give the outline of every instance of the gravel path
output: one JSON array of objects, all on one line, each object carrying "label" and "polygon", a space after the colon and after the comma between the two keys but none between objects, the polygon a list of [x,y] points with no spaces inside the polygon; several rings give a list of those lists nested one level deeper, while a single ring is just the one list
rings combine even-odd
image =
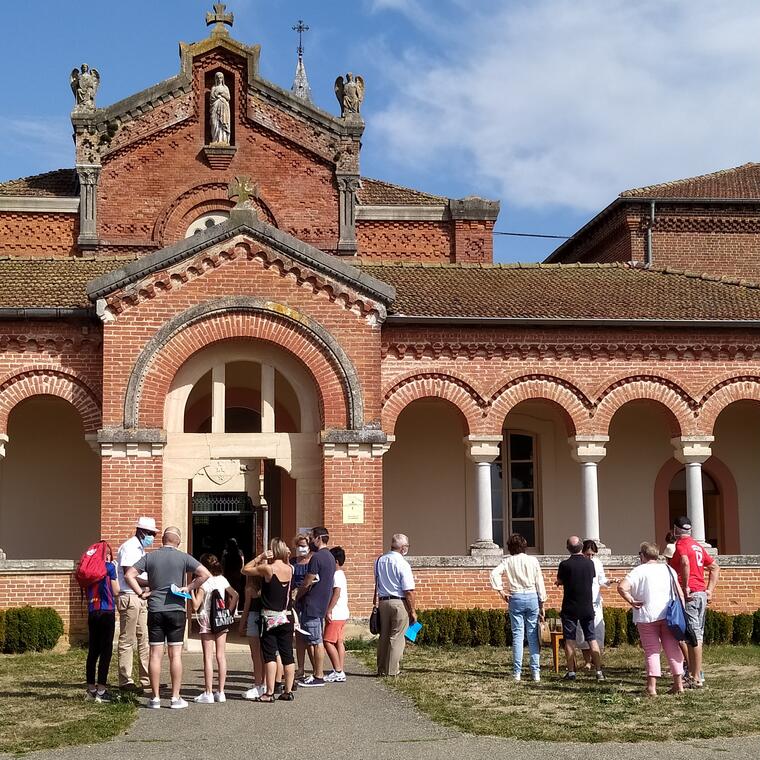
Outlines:
[{"label": "gravel path", "polygon": [[[187,710],[141,709],[137,720],[128,733],[106,744],[35,753],[25,756],[37,760],[148,760],[187,760],[219,758],[277,757],[381,760],[387,758],[431,759],[517,756],[524,760],[565,760],[570,755],[593,755],[596,760],[649,760],[653,757],[676,760],[691,760],[724,756],[733,760],[756,760],[760,755],[760,736],[740,739],[706,740],[684,743],[599,744],[595,745],[543,743],[470,736],[432,723],[404,699],[367,674],[354,659],[348,663],[348,682],[297,691],[294,703],[257,704],[241,700],[240,693],[250,686],[249,659],[243,654],[233,654],[228,657],[230,671],[226,705],[191,705]],[[201,690],[202,672],[200,655],[185,654],[185,697],[189,700]]]}]

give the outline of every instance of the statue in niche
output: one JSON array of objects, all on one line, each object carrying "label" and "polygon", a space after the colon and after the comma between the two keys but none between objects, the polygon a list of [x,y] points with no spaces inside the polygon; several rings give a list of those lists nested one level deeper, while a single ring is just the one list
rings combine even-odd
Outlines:
[{"label": "statue in niche", "polygon": [[70,85],[76,101],[75,111],[94,111],[96,107],[95,104],[95,96],[100,83],[100,77],[99,72],[95,69],[91,69],[87,64],[83,63],[80,69],[73,69],[70,76]]},{"label": "statue in niche", "polygon": [[210,93],[210,110],[211,144],[230,146],[231,132],[230,90],[225,83],[223,72],[216,72],[214,79],[214,83]]},{"label": "statue in niche", "polygon": [[337,99],[341,106],[341,117],[345,117],[352,114],[359,114],[365,91],[365,84],[362,77],[348,72],[345,79],[340,75],[335,81],[335,91]]}]

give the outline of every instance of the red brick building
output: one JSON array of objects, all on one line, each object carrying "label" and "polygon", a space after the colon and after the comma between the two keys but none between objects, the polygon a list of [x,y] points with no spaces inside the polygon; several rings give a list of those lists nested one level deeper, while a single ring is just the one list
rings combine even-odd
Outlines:
[{"label": "red brick building", "polygon": [[[395,531],[409,533],[421,606],[496,604],[486,580],[510,531],[522,532],[551,574],[570,532],[597,539],[608,547],[607,563],[621,574],[643,539],[662,540],[673,515],[689,511],[698,537],[718,549],[724,571],[715,604],[734,611],[760,608],[760,407],[759,168],[755,165],[623,194],[541,265],[493,265],[492,234],[500,204],[478,198],[449,199],[360,176],[360,140],[365,126],[356,104],[346,101],[340,118],[259,77],[259,47],[240,44],[220,22],[202,42],[182,46],[179,75],[103,109],[83,97],[72,115],[76,146],[74,167],[0,183],[0,547],[0,605],[55,603],[74,632],[83,615],[70,572],[83,547],[102,535],[115,546],[130,535],[139,514],[181,527],[190,551],[218,550],[234,535],[249,556],[266,535],[292,536],[298,528],[323,523],[347,552],[353,614],[366,616],[372,595],[371,563]],[[229,108],[228,134],[219,141],[213,112],[220,72]]]}]

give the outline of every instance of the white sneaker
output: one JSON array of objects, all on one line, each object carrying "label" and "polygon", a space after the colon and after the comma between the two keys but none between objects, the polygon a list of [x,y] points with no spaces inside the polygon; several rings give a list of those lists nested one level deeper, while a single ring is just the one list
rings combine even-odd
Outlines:
[{"label": "white sneaker", "polygon": [[243,693],[243,698],[247,700],[258,700],[261,694],[259,687],[254,687],[249,689]]},{"label": "white sneaker", "polygon": [[346,682],[346,675],[344,671],[340,671],[336,672],[335,671],[331,674],[335,677],[331,680],[336,683],[341,683]]},{"label": "white sneaker", "polygon": [[215,692],[213,696],[215,702],[222,703],[226,702],[226,697],[224,692]]},{"label": "white sneaker", "polygon": [[[214,695],[210,692],[203,692],[195,697],[194,700],[196,703],[205,704],[213,704],[215,700],[214,699]],[[172,700],[172,708],[174,705],[174,700]]]},{"label": "white sneaker", "polygon": [[161,701],[160,697],[151,697],[148,702],[148,707],[154,709],[161,709]]},{"label": "white sneaker", "polygon": [[332,683],[336,681],[337,677],[337,672],[333,670],[329,673],[325,674],[324,678],[325,682]]},{"label": "white sneaker", "polygon": [[[170,707],[172,709],[183,709],[188,707],[188,703],[181,697],[173,698],[172,697]],[[213,696],[211,699],[213,700]]]},{"label": "white sneaker", "polygon": [[535,682],[540,682],[541,679],[539,670],[532,673],[532,680]]},{"label": "white sneaker", "polygon": [[521,674],[517,673],[513,675],[513,681],[517,683],[521,681]]}]

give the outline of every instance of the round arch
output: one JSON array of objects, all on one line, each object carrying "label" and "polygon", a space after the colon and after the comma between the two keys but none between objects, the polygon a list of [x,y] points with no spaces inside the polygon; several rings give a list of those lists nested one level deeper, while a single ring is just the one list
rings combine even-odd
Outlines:
[{"label": "round arch", "polygon": [[191,308],[169,320],[144,347],[134,366],[128,383],[124,404],[124,428],[149,427],[162,427],[164,414],[164,401],[173,378],[184,362],[200,349],[214,342],[238,338],[254,338],[280,346],[296,356],[312,375],[320,396],[323,426],[346,429],[362,429],[364,419],[364,403],[357,373],[350,359],[334,337],[320,324],[284,305],[250,297],[235,297],[204,303]]},{"label": "round arch", "polygon": [[466,425],[465,435],[478,432],[482,425],[483,414],[482,409],[482,398],[475,389],[464,381],[450,375],[439,373],[413,374],[396,382],[384,395],[383,407],[381,416],[383,429],[391,433],[395,430],[397,420],[405,408],[414,401],[428,397],[446,400],[455,406],[463,415]]},{"label": "round arch", "polygon": [[22,401],[33,396],[42,395],[56,396],[69,402],[81,416],[85,434],[97,432],[101,425],[101,406],[97,397],[84,381],[74,375],[52,368],[36,368],[31,370],[23,371],[5,379],[0,384],[0,431],[7,431],[8,417],[13,408]]},{"label": "round arch", "polygon": [[594,432],[605,435],[609,434],[610,423],[616,412],[629,402],[643,400],[655,402],[666,411],[671,437],[693,434],[696,430],[695,413],[693,409],[694,404],[689,395],[681,388],[668,381],[658,377],[633,377],[608,387],[599,397],[593,419]]},{"label": "round arch", "polygon": [[585,394],[572,384],[558,377],[546,375],[528,375],[513,379],[496,390],[491,397],[491,407],[488,417],[493,423],[494,433],[500,434],[507,416],[520,402],[531,400],[542,400],[553,403],[562,410],[568,436],[573,436],[582,432],[587,432],[590,427],[590,403]]},{"label": "round arch", "polygon": [[[703,469],[716,483],[722,498],[723,524],[726,546],[723,554],[738,554],[740,550],[738,491],[735,479],[729,468],[719,459],[713,455],[702,465]],[[662,466],[655,480],[654,493],[655,525],[655,541],[660,543],[671,526],[669,524],[669,497],[670,487],[674,477],[685,466],[675,459],[671,459]]]},{"label": "round arch", "polygon": [[704,394],[700,402],[699,422],[702,428],[708,434],[712,434],[718,418],[723,410],[732,404],[739,401],[760,401],[760,378],[756,376],[736,376],[727,379],[714,386]]}]

